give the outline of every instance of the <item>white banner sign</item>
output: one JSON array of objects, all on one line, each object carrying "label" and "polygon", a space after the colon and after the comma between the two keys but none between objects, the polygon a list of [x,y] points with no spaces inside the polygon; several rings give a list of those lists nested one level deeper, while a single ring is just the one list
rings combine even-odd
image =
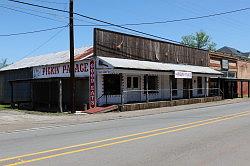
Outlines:
[{"label": "white banner sign", "polygon": [[184,78],[191,79],[192,77],[192,72],[187,72],[179,71],[175,71],[175,78]]},{"label": "white banner sign", "polygon": [[[70,77],[70,64],[68,63],[66,64],[61,64],[44,66],[36,67],[33,68],[33,78],[45,78],[62,77]],[[75,62],[75,76],[78,77],[88,77],[89,75],[89,62],[83,61],[78,61],[80,62]]]}]

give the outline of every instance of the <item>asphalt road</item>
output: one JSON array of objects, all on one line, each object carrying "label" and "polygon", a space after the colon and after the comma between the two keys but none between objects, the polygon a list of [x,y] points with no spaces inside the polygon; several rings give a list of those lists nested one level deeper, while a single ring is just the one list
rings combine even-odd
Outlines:
[{"label": "asphalt road", "polygon": [[55,128],[46,128],[38,130],[26,131],[22,131],[11,133],[4,133],[0,134],[0,165],[49,165],[72,166],[76,165],[97,166],[126,166],[131,165],[135,166],[182,165],[242,165],[250,165],[250,102],[238,103],[190,110],[137,117],[68,126],[64,126]]}]

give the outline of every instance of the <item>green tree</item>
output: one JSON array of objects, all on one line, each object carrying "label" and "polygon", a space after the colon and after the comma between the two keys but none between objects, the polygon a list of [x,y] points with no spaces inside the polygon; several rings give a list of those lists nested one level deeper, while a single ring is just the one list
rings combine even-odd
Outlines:
[{"label": "green tree", "polygon": [[2,59],[0,62],[0,69],[4,67],[8,66],[7,61],[7,59]]},{"label": "green tree", "polygon": [[194,33],[196,34],[186,35],[188,36],[183,36],[182,39],[181,43],[184,45],[186,45],[194,48],[205,49],[212,51],[215,51],[216,49],[216,43],[215,43],[211,41],[211,37],[204,32],[202,31],[198,32]]}]

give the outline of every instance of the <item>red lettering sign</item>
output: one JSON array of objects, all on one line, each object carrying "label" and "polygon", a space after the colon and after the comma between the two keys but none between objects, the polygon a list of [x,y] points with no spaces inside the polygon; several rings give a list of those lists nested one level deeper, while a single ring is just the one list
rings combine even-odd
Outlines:
[{"label": "red lettering sign", "polygon": [[90,62],[90,68],[89,72],[90,71],[89,86],[89,104],[90,108],[95,108],[96,106],[95,90],[95,62],[96,61],[92,60]]}]

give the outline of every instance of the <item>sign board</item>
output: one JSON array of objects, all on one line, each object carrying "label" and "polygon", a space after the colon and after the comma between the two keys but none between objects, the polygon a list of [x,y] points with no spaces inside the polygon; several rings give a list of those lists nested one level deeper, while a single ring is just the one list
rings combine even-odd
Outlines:
[{"label": "sign board", "polygon": [[229,69],[229,64],[228,60],[223,59],[222,62],[222,69],[227,70]]},{"label": "sign board", "polygon": [[183,78],[192,79],[192,72],[176,71],[175,72],[175,78]]},{"label": "sign board", "polygon": [[[37,79],[40,78],[46,78],[63,77],[70,77],[70,64],[68,63],[64,63],[66,64],[60,64],[43,66],[35,67],[33,69],[33,78]],[[78,61],[80,62],[75,62],[75,76],[78,77],[88,77],[89,75],[89,62],[85,61]]]},{"label": "sign board", "polygon": [[91,108],[95,108],[96,106],[96,102],[95,87],[95,62],[96,61],[92,60],[90,62],[90,68],[89,72],[90,76],[89,81],[89,107]]}]

